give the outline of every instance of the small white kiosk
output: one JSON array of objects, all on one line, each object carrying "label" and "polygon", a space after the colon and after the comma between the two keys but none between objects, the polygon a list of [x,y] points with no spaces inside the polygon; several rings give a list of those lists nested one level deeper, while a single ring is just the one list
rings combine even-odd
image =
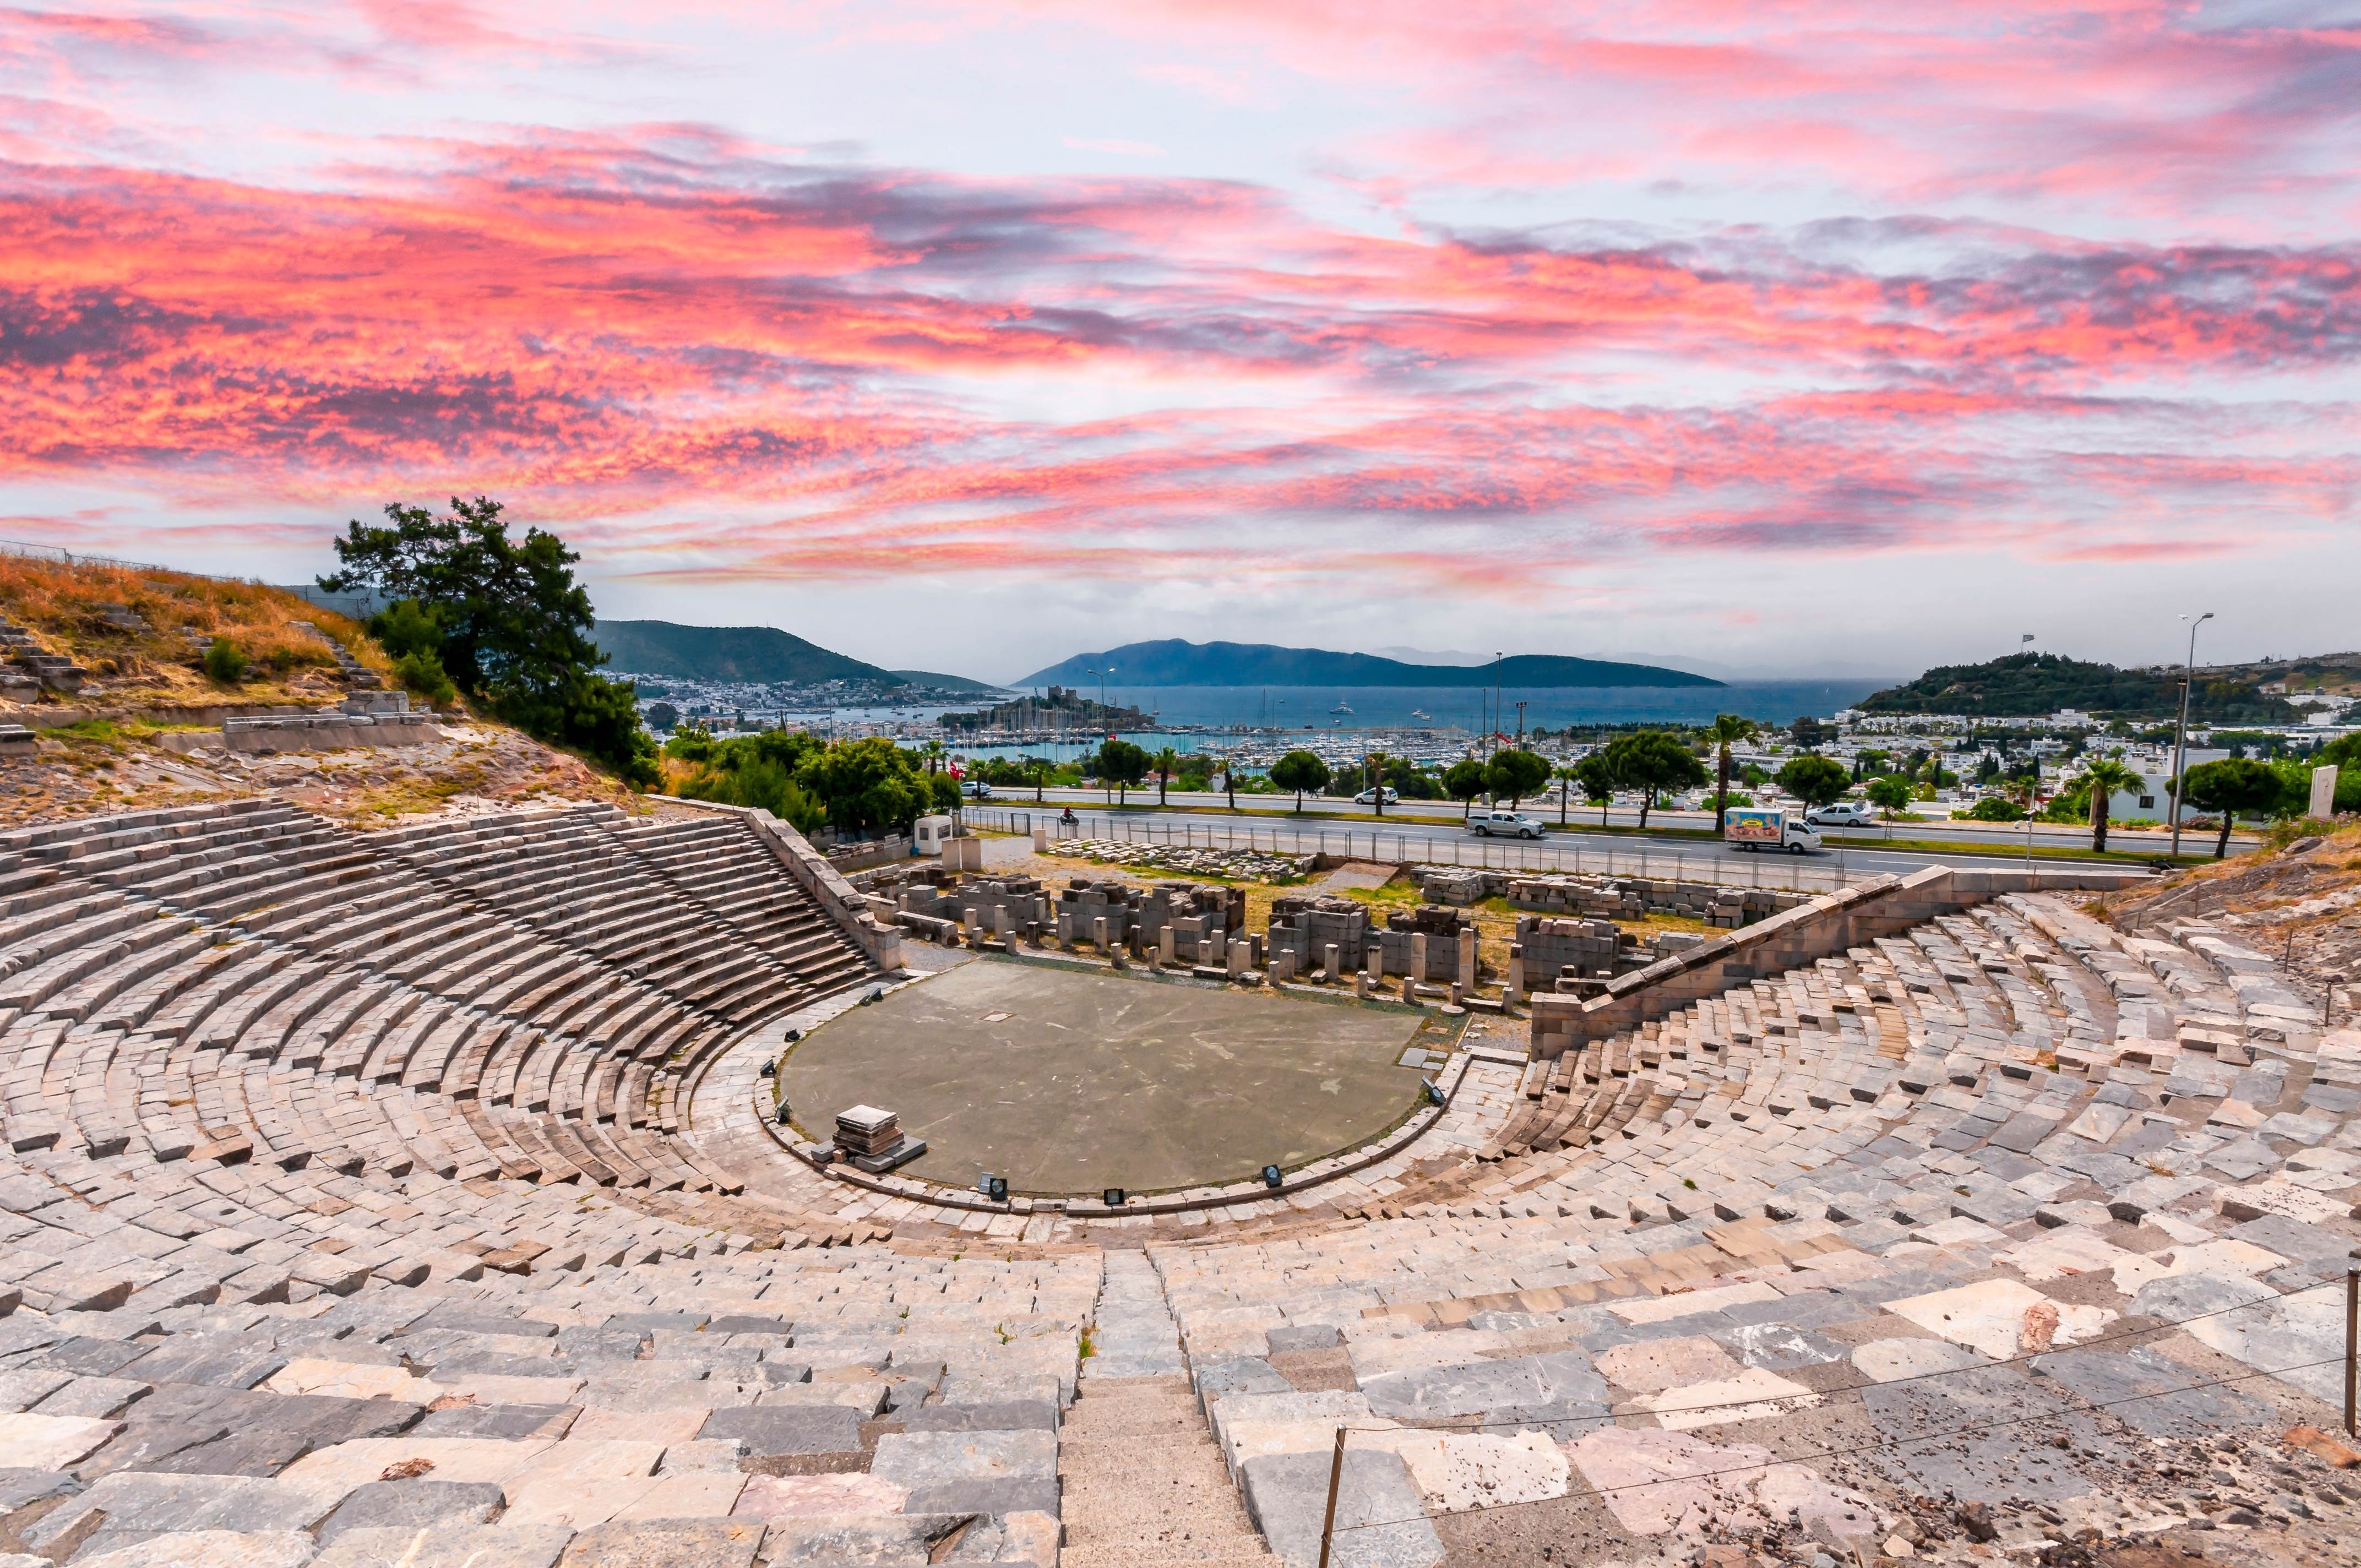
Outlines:
[{"label": "small white kiosk", "polygon": [[954,818],[947,814],[917,817],[912,828],[912,851],[915,856],[939,857],[943,853],[943,845],[956,836]]}]

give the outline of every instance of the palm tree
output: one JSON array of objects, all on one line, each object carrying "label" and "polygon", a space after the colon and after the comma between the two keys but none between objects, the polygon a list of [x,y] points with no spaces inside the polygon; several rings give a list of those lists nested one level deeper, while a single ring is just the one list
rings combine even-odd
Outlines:
[{"label": "palm tree", "polygon": [[927,771],[930,775],[938,771],[938,764],[945,751],[943,744],[939,740],[928,740],[922,749],[927,763]]},{"label": "palm tree", "polygon": [[2091,822],[2092,829],[2092,849],[2095,853],[2106,850],[2111,795],[2139,782],[2139,776],[2115,758],[2096,758],[2086,763],[2084,777],[2091,788]]},{"label": "palm tree", "polygon": [[1045,759],[1034,758],[1027,760],[1027,772],[1031,782],[1035,784],[1037,793],[1037,804],[1042,804],[1044,800],[1043,789],[1049,771],[1049,764]]},{"label": "palm tree", "polygon": [[1223,759],[1223,765],[1225,786],[1228,795],[1229,809],[1234,813],[1237,810],[1235,803],[1235,784],[1234,758],[1226,756]]},{"label": "palm tree", "polygon": [[1567,826],[1567,813],[1572,792],[1578,774],[1578,769],[1571,764],[1560,764],[1554,769],[1554,777],[1559,782],[1561,800],[1561,827]]},{"label": "palm tree", "polygon": [[1372,791],[1375,815],[1382,818],[1383,814],[1386,768],[1389,759],[1382,751],[1371,751],[1365,759],[1367,782]]},{"label": "palm tree", "polygon": [[1732,764],[1732,746],[1756,737],[1760,727],[1756,722],[1736,714],[1719,714],[1705,732],[1706,740],[1717,749],[1716,829],[1719,831],[1726,806]]},{"label": "palm tree", "polygon": [[1159,751],[1155,759],[1155,766],[1158,772],[1159,789],[1159,804],[1160,808],[1166,805],[1170,780],[1180,766],[1180,757],[1175,750],[1168,746]]}]

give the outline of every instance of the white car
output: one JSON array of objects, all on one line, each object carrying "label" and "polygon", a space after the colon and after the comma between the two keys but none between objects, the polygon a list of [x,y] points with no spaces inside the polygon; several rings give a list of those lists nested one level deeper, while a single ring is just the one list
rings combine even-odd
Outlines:
[{"label": "white car", "polygon": [[963,781],[961,793],[968,798],[977,800],[988,800],[994,798],[993,790],[989,784],[980,779]]},{"label": "white car", "polygon": [[[1380,792],[1375,788],[1363,790],[1354,797],[1355,803],[1366,805],[1375,804]],[[1400,798],[1399,792],[1389,787],[1386,787],[1381,790],[1385,804],[1395,804]]]},{"label": "white car", "polygon": [[1813,827],[1868,824],[1873,819],[1870,809],[1861,803],[1848,800],[1809,809],[1805,816],[1806,822]]},{"label": "white car", "polygon": [[1473,816],[1467,823],[1468,831],[1478,836],[1510,836],[1538,840],[1545,832],[1545,825],[1539,820],[1512,811],[1496,809]]}]

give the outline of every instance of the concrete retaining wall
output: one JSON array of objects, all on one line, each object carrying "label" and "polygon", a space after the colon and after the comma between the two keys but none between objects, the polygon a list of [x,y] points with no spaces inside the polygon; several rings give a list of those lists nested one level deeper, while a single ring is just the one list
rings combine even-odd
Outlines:
[{"label": "concrete retaining wall", "polygon": [[1603,993],[1587,1000],[1565,994],[1536,993],[1531,998],[1531,1047],[1534,1060],[1552,1060],[1565,1051],[1664,1017],[1697,1001],[1808,964],[2009,893],[2070,890],[2105,891],[2151,881],[2147,874],[2092,871],[1996,870],[1929,867],[1901,879],[1887,874],[1837,891],[1609,981]]}]

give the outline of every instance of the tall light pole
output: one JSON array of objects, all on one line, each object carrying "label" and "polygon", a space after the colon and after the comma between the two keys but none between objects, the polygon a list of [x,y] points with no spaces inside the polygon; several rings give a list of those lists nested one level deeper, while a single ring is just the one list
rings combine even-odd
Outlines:
[{"label": "tall light pole", "polygon": [[2186,731],[2193,681],[2193,654],[2198,627],[2213,617],[2213,611],[2202,614],[2191,624],[2188,650],[2184,664],[2184,679],[2176,732],[2173,774],[2170,795],[2171,823],[2170,854],[2177,859],[2180,846],[2182,779],[2185,769]]},{"label": "tall light pole", "polygon": [[1493,694],[1492,718],[1491,726],[1487,734],[1487,758],[1493,754],[1494,748],[1492,736],[1498,731],[1499,720],[1501,690],[1500,682],[1500,664],[1504,652],[1496,650],[1495,660],[1495,685]]}]

